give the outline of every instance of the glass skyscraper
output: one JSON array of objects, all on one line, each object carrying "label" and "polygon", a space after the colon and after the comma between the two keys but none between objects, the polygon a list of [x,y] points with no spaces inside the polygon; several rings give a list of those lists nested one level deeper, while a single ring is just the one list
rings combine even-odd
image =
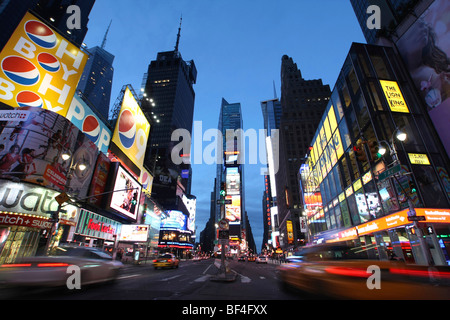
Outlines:
[{"label": "glass skyscraper", "polygon": [[[191,165],[183,163],[177,166],[172,160],[171,156],[172,148],[180,142],[171,142],[172,133],[178,129],[184,129],[192,133],[195,96],[194,87],[197,76],[197,71],[194,61],[184,61],[178,49],[178,41],[174,51],[158,52],[156,60],[150,62],[144,85],[141,89],[142,103],[142,110],[152,122],[151,130],[144,163],[155,175],[153,186],[154,198],[167,209],[177,208],[178,197],[176,196],[177,188],[182,188],[185,194],[190,194],[191,184]],[[190,157],[187,153],[182,156]]]}]

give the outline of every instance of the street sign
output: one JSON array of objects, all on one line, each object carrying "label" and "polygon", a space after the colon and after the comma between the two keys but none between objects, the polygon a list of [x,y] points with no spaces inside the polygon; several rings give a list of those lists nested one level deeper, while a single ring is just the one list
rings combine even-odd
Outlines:
[{"label": "street sign", "polygon": [[401,167],[400,164],[398,164],[394,166],[393,167],[382,172],[378,175],[378,179],[380,182],[400,172],[401,171]]},{"label": "street sign", "polygon": [[219,230],[229,230],[229,225],[228,220],[224,219],[221,219],[218,224],[219,226]]},{"label": "street sign", "polygon": [[408,217],[408,221],[426,221],[426,217],[424,216],[408,216],[407,219]]},{"label": "street sign", "polygon": [[218,201],[217,199],[217,204],[220,205],[230,205],[232,204],[232,200],[230,199],[219,199]]},{"label": "street sign", "polygon": [[58,203],[59,204],[61,205],[69,200],[69,195],[68,197],[67,193],[64,192],[60,194],[55,197],[55,199]]}]

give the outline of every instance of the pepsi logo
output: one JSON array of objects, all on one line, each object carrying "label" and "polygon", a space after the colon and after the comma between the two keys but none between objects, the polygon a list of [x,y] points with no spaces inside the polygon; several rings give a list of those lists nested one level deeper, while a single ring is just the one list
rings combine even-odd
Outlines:
[{"label": "pepsi logo", "polygon": [[60,64],[58,59],[52,55],[44,52],[44,53],[39,54],[37,58],[39,65],[47,71],[50,72],[55,72],[59,71],[60,67]]},{"label": "pepsi logo", "polygon": [[90,139],[92,141],[95,143],[99,139],[100,133],[100,125],[96,117],[90,115],[88,116],[87,116],[83,122],[82,129],[83,133],[85,133]]},{"label": "pepsi logo", "polygon": [[51,29],[41,22],[33,20],[29,20],[25,25],[25,31],[29,38],[36,44],[44,48],[49,49],[54,48],[57,43],[57,38]]},{"label": "pepsi logo", "polygon": [[134,117],[134,116],[131,111],[126,109],[122,113],[119,120],[119,138],[123,146],[127,149],[131,148],[133,145],[135,141],[136,133],[136,123]]},{"label": "pepsi logo", "polygon": [[40,75],[37,67],[32,63],[26,59],[21,57],[15,56],[10,56],[5,58],[2,62],[2,69],[6,76],[13,81],[21,85],[29,86],[36,84],[39,80]]},{"label": "pepsi logo", "polygon": [[142,176],[142,185],[143,189],[147,189],[148,187],[150,178],[148,173],[144,171],[143,175]]},{"label": "pepsi logo", "polygon": [[17,103],[19,107],[33,107],[42,108],[43,106],[43,101],[41,97],[35,93],[34,92],[26,91],[22,91],[17,95],[16,100]]}]

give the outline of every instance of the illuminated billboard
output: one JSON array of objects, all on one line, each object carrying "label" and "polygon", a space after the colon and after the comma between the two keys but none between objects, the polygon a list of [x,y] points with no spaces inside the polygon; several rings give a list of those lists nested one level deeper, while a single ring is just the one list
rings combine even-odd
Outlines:
[{"label": "illuminated billboard", "polygon": [[86,135],[97,146],[99,150],[105,154],[107,154],[110,143],[111,137],[111,132],[107,126],[103,122],[82,99],[78,94],[75,94],[66,116],[66,118],[70,121]]},{"label": "illuminated billboard", "polygon": [[166,211],[166,216],[161,218],[161,230],[173,229],[181,231],[187,231],[187,216],[182,213],[181,211],[173,210],[168,210],[170,211]]},{"label": "illuminated billboard", "polygon": [[[17,179],[60,191],[70,190],[69,195],[79,198],[84,198],[88,192],[97,157],[98,150],[94,143],[88,138],[75,126],[65,118],[55,113],[39,108],[26,107],[0,111],[0,125],[2,129],[0,133],[0,178]],[[61,157],[67,153],[72,156],[65,160]],[[80,169],[80,164],[85,164],[85,170]],[[66,178],[71,172],[71,179]]]},{"label": "illuminated billboard", "polygon": [[88,58],[87,54],[67,40],[54,30],[30,13],[26,13],[22,20],[0,54],[0,101],[12,107],[37,107],[49,110],[65,116],[70,105]]},{"label": "illuminated billboard", "polygon": [[134,165],[138,170],[137,175],[140,175],[140,171],[142,171],[149,133],[150,131],[150,125],[135,98],[131,90],[127,87],[125,91],[120,112],[113,135],[112,140],[114,144]]},{"label": "illuminated billboard", "polygon": [[122,225],[121,232],[118,240],[121,241],[145,242],[147,242],[149,231],[149,226],[147,225]]},{"label": "illuminated billboard", "polygon": [[240,175],[237,167],[233,167],[231,168],[227,168],[226,171],[226,191],[227,195],[236,195],[240,194]]},{"label": "illuminated billboard", "polygon": [[153,177],[144,167],[141,172],[140,178],[139,181],[142,185],[142,192],[150,196],[152,191],[153,181]]},{"label": "illuminated billboard", "polygon": [[134,178],[119,165],[118,168],[113,191],[111,198],[110,207],[115,210],[129,218],[136,220],[138,211],[139,202],[141,190],[141,186],[138,181]]},{"label": "illuminated billboard", "polygon": [[380,80],[381,85],[385,96],[388,103],[391,111],[394,112],[409,113],[409,110],[407,106],[403,96],[398,85],[396,81],[390,81]]}]

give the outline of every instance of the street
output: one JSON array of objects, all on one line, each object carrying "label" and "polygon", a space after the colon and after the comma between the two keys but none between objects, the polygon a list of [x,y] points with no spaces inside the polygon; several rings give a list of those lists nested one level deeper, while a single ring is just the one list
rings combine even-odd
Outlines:
[{"label": "street", "polygon": [[218,272],[218,267],[221,261],[216,258],[198,261],[189,260],[180,262],[179,269],[154,269],[151,263],[140,265],[126,265],[115,282],[110,284],[88,286],[79,290],[70,290],[66,288],[57,290],[39,289],[27,290],[1,290],[0,299],[39,300],[287,300],[300,299],[296,295],[283,291],[277,279],[277,264],[258,264],[254,262],[239,262],[235,260],[227,260],[230,270],[236,276],[234,281],[214,281],[214,277]]}]

